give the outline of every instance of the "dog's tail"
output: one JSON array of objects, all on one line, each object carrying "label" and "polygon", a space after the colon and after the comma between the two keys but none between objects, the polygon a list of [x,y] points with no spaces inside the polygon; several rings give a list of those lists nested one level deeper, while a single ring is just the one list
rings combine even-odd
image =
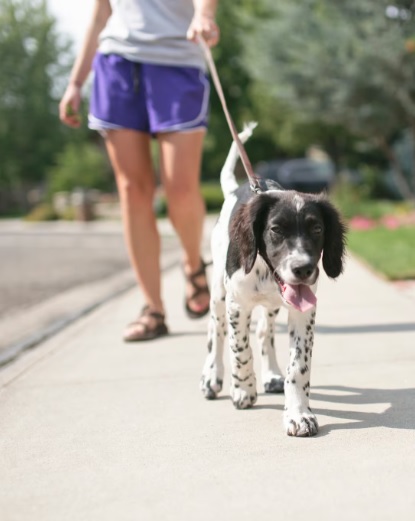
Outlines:
[{"label": "dog's tail", "polygon": [[[239,187],[235,177],[234,172],[237,161],[239,157],[239,153],[235,141],[233,141],[228,155],[224,165],[221,171],[220,180],[222,191],[225,197],[236,190]],[[257,125],[257,122],[251,122],[244,125],[244,130],[238,134],[239,137],[242,143],[246,142],[252,134],[254,129]]]}]

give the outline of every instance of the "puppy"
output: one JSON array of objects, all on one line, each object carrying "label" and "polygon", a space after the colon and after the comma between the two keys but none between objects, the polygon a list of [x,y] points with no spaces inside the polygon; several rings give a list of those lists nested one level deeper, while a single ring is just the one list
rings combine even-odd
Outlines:
[{"label": "puppy", "polygon": [[[222,388],[224,371],[223,360],[224,338],[228,331],[231,360],[231,398],[237,410],[252,407],[257,400],[256,381],[253,366],[253,357],[249,339],[251,313],[256,306],[260,306],[260,316],[257,327],[257,336],[262,355],[262,380],[266,393],[285,392],[284,431],[291,436],[312,436],[318,432],[318,421],[309,406],[310,374],[316,310],[316,293],[320,258],[324,270],[329,277],[336,278],[342,273],[345,253],[345,227],[337,211],[324,195],[313,195],[283,190],[275,181],[263,180],[263,192],[252,193],[248,184],[238,186],[233,172],[239,155],[234,142],[221,173],[221,185],[225,199],[218,221],[213,231],[211,242],[213,265],[210,309],[211,313],[208,329],[208,354],[203,370],[200,387],[206,399],[215,399]],[[277,364],[274,346],[274,320],[282,305],[288,309],[288,321],[290,357],[285,379]],[[239,136],[244,143],[252,133],[252,123]]]}]

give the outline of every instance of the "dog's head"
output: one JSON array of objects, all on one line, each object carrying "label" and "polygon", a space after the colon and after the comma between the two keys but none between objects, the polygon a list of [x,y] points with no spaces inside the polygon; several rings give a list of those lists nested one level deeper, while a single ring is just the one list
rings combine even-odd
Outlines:
[{"label": "dog's head", "polygon": [[231,223],[230,240],[236,241],[240,263],[247,274],[253,267],[258,253],[272,269],[275,277],[280,286],[284,284],[296,285],[300,284],[313,285],[318,276],[318,263],[322,254],[322,265],[327,275],[332,278],[336,278],[342,273],[345,253],[345,227],[338,212],[324,195],[300,194],[293,191],[276,190],[255,195],[235,213]]}]

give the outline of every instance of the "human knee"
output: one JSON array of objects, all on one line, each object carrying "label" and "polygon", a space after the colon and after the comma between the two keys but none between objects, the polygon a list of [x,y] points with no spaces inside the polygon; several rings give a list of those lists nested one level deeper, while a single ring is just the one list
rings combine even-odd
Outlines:
[{"label": "human knee", "polygon": [[151,203],[153,200],[155,192],[155,183],[146,179],[142,179],[137,176],[127,175],[122,173],[117,175],[117,182],[120,198],[126,201],[140,202],[142,203],[146,202]]},{"label": "human knee", "polygon": [[184,221],[193,220],[196,227],[200,218],[204,215],[205,209],[205,204],[203,199],[199,192],[193,193],[194,194],[184,192],[178,195],[177,197],[167,198],[168,215],[174,226],[178,225]]},{"label": "human knee", "polygon": [[198,186],[187,185],[184,183],[178,183],[173,185],[166,189],[166,194],[168,201],[169,207],[173,209],[184,210],[190,206],[200,202],[202,198],[200,190]]}]

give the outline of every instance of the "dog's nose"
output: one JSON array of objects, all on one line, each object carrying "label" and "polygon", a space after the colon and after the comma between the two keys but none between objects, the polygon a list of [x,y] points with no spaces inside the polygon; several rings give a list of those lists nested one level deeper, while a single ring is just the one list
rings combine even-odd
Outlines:
[{"label": "dog's nose", "polygon": [[292,271],[296,278],[300,280],[305,280],[309,278],[312,274],[314,270],[314,266],[310,263],[305,263],[307,264],[295,265],[292,267]]}]

